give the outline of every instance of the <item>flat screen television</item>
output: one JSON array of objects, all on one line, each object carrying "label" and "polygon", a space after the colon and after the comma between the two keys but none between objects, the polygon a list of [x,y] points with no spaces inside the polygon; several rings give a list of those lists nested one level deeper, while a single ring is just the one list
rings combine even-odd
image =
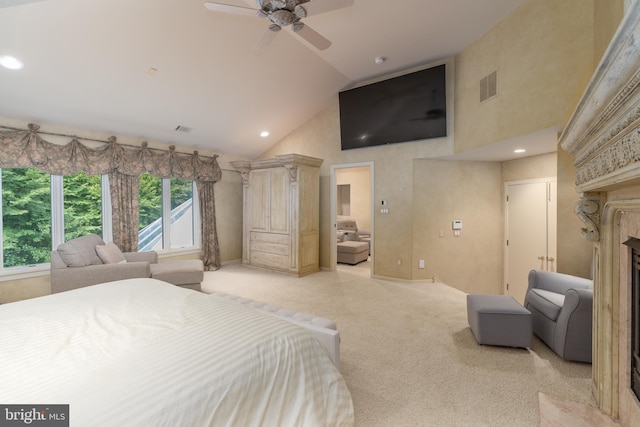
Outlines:
[{"label": "flat screen television", "polygon": [[342,150],[442,137],[447,136],[446,108],[447,104],[446,93],[445,64],[348,90],[339,93],[341,144]]}]

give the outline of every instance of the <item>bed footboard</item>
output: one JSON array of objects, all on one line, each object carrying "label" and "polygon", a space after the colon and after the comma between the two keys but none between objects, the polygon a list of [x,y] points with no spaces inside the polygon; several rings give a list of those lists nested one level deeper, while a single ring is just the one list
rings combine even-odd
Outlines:
[{"label": "bed footboard", "polygon": [[340,357],[340,338],[336,323],[329,319],[278,307],[253,300],[221,292],[211,294],[220,297],[224,297],[249,306],[257,310],[269,313],[276,316],[284,318],[308,330],[325,348],[335,366],[339,369]]}]

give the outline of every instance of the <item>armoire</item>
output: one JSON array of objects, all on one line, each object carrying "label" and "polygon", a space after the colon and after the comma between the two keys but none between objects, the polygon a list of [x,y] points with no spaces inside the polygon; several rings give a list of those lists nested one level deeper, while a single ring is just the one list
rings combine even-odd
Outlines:
[{"label": "armoire", "polygon": [[285,154],[266,159],[251,161],[235,161],[230,163],[242,175],[243,189],[243,264],[301,276],[319,271],[319,168],[324,160],[297,154]]}]

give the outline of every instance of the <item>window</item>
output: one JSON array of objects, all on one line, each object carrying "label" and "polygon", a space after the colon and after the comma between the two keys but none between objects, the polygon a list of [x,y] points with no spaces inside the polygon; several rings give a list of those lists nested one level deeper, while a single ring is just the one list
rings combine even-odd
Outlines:
[{"label": "window", "polygon": [[88,176],[82,172],[75,175],[63,177],[64,211],[64,240],[66,241],[87,234],[92,233],[102,236],[102,187],[101,183],[102,179],[100,175]]},{"label": "window", "polygon": [[2,169],[1,179],[2,187],[2,268],[48,263],[52,246],[51,193],[50,176],[41,172],[34,168],[25,168],[21,169]]},{"label": "window", "polygon": [[195,241],[198,234],[196,224],[199,224],[199,214],[195,187],[194,182],[175,178],[167,179],[157,178],[145,173],[140,178],[139,211],[139,235],[138,250],[144,251],[194,247],[200,243]]},{"label": "window", "polygon": [[[0,169],[1,205],[0,227],[2,234],[0,245],[0,270],[18,267],[37,267],[33,270],[44,271],[50,260],[50,251],[65,241],[90,233],[96,234],[109,241],[111,235],[111,211],[108,176],[88,176],[84,173],[68,176],[49,175],[33,168]],[[140,177],[140,200],[139,209],[140,221],[139,250],[171,250],[200,246],[199,225],[199,209],[195,182],[177,179],[162,179],[146,174]]]},{"label": "window", "polygon": [[149,174],[144,174],[140,176],[139,192],[139,226],[138,251],[149,251],[162,249],[163,236],[162,221],[162,179],[153,176]]},{"label": "window", "polygon": [[189,247],[194,245],[194,225],[193,200],[193,181],[181,180],[173,177],[170,181],[171,206],[170,207],[170,248],[176,248]]}]

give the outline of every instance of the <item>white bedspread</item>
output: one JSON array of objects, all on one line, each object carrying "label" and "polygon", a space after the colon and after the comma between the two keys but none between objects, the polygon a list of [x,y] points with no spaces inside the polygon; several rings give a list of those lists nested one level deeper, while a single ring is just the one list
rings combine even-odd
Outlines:
[{"label": "white bedspread", "polygon": [[0,404],[70,404],[70,426],[336,426],[353,424],[353,404],[344,380],[320,344],[299,326],[221,298],[187,290],[152,279],[133,279],[94,286],[0,306]]}]

